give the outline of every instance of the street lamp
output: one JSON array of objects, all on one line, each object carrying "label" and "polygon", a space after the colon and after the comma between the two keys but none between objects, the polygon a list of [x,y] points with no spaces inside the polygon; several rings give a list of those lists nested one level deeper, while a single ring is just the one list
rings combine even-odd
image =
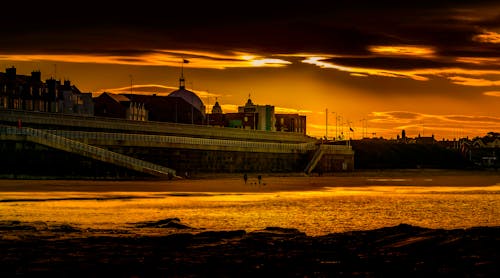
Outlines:
[{"label": "street lamp", "polygon": [[335,141],[338,140],[337,123],[337,116],[338,118],[337,112],[333,112],[331,113],[335,115]]}]

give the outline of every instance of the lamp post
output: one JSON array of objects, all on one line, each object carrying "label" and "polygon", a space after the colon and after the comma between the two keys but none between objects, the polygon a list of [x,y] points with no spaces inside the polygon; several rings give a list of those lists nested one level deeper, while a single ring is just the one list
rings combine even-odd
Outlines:
[{"label": "lamp post", "polygon": [[328,140],[328,108],[326,108],[325,117],[326,117],[326,121],[325,128],[326,130],[325,133],[326,131],[325,136],[325,140]]},{"label": "lamp post", "polygon": [[338,117],[336,112],[333,112],[331,113],[335,115],[335,142],[338,138],[337,125],[337,117]]}]

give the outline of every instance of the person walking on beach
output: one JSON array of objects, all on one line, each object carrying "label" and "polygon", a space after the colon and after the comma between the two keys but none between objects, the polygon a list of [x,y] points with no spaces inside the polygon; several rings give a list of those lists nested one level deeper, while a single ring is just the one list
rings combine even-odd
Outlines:
[{"label": "person walking on beach", "polygon": [[245,184],[247,184],[248,177],[246,173],[245,173],[243,177]]},{"label": "person walking on beach", "polygon": [[257,179],[258,177],[258,184],[261,184],[262,176],[260,175],[258,175]]}]

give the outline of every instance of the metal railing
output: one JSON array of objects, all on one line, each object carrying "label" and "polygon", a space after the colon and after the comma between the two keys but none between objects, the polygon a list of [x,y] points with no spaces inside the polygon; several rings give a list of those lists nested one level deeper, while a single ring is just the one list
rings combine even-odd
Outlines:
[{"label": "metal railing", "polygon": [[[63,137],[80,141],[93,140],[100,141],[102,145],[107,141],[114,141],[127,142],[138,145],[153,145],[157,146],[174,145],[178,145],[184,147],[189,146],[195,149],[208,149],[211,147],[219,147],[227,150],[257,152],[292,153],[303,153],[316,149],[316,143],[280,143],[268,142],[246,141],[218,139],[189,137],[177,136],[153,135],[118,133],[92,132],[57,130],[47,130],[47,132]],[[335,148],[344,146],[334,146]]]},{"label": "metal railing", "polygon": [[27,137],[27,140],[54,148],[93,158],[125,167],[135,170],[158,176],[166,177],[171,175],[176,177],[176,171],[166,167],[138,159],[86,144],[47,132],[37,129],[22,127],[0,126],[0,134],[13,135],[23,135]]},{"label": "metal railing", "polygon": [[19,119],[35,124],[52,125],[56,125],[72,127],[130,131],[130,132],[176,134],[198,137],[223,138],[228,138],[246,140],[252,140],[282,142],[315,142],[316,139],[302,134],[287,132],[276,132],[256,130],[250,130],[200,125],[148,121],[137,121],[103,117],[97,117],[55,113],[38,112],[8,109],[0,109],[0,120],[6,121],[14,123]]}]

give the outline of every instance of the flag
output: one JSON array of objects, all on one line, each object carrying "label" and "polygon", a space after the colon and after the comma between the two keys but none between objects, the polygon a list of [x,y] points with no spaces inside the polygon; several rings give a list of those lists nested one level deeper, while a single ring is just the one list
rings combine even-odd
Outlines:
[{"label": "flag", "polygon": [[183,59],[183,63],[189,63],[189,60],[185,59]]}]

